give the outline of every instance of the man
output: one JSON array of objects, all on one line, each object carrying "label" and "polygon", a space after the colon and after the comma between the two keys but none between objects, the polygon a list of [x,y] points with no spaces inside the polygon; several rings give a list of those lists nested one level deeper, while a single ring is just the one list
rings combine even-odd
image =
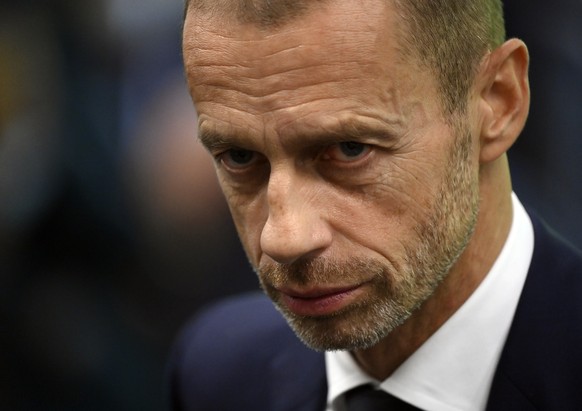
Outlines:
[{"label": "man", "polygon": [[184,57],[190,90],[198,112],[200,139],[215,159],[218,177],[246,252],[263,289],[306,348],[293,335],[265,297],[253,295],[223,303],[205,313],[183,332],[172,361],[172,396],[176,410],[341,410],[353,409],[353,393],[369,386],[367,397],[381,395],[412,409],[436,410],[573,409],[582,405],[581,381],[582,305],[576,296],[582,291],[582,256],[557,240],[537,219],[529,217],[512,191],[506,154],[524,126],[529,108],[528,53],[523,41],[505,39],[500,1],[356,0],[288,1],[190,0],[184,28]]}]

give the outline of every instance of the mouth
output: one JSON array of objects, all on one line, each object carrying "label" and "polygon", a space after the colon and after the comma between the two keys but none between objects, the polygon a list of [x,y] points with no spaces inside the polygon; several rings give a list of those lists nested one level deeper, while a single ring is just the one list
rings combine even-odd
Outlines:
[{"label": "mouth", "polygon": [[363,292],[364,283],[351,286],[328,288],[314,288],[302,290],[287,288],[283,288],[277,289],[281,297],[281,303],[286,306],[289,311],[299,316],[314,317],[327,316],[336,313],[354,302]]}]

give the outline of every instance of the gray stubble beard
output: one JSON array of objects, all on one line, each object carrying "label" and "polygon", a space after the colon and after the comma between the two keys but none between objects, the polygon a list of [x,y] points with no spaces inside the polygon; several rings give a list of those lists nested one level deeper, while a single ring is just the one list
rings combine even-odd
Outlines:
[{"label": "gray stubble beard", "polygon": [[[478,176],[471,175],[470,152],[470,137],[466,130],[456,138],[449,161],[448,172],[440,187],[434,205],[426,222],[414,228],[419,242],[406,248],[402,267],[391,267],[374,260],[355,259],[341,262],[322,261],[315,259],[307,263],[288,265],[278,264],[257,270],[262,286],[299,338],[309,347],[318,351],[349,350],[360,350],[369,348],[377,344],[410,317],[436,290],[467,246],[475,229],[479,208]],[[341,278],[355,280],[369,278],[372,271],[371,292],[355,303],[332,315],[319,317],[305,317],[294,314],[281,302],[272,284],[291,280],[324,284],[326,280]]]}]

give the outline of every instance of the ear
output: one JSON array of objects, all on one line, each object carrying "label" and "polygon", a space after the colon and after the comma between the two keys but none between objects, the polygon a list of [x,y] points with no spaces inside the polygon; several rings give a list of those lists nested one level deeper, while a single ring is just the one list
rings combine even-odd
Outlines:
[{"label": "ear", "polygon": [[480,160],[482,164],[494,161],[506,152],[513,144],[523,129],[529,111],[530,97],[528,74],[529,56],[526,45],[519,39],[511,39],[490,53],[487,58],[482,64],[478,77],[479,96],[480,100],[479,108],[481,120],[480,151]]}]

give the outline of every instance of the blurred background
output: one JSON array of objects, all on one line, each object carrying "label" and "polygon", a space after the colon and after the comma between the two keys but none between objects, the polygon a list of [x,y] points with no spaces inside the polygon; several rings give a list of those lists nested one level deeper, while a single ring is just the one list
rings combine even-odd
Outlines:
[{"label": "blurred background", "polygon": [[[88,2],[68,0],[3,0],[0,6],[0,410],[85,411],[165,410],[164,365],[172,342],[181,325],[202,305],[219,297],[258,287],[239,245],[208,158],[196,140],[196,117],[188,96],[181,66],[180,39],[182,0],[95,0]],[[510,154],[517,194],[570,241],[582,247],[582,192],[581,188],[582,164],[582,1],[511,0],[505,5],[510,35],[523,38],[530,46],[533,105],[526,131]]]}]

